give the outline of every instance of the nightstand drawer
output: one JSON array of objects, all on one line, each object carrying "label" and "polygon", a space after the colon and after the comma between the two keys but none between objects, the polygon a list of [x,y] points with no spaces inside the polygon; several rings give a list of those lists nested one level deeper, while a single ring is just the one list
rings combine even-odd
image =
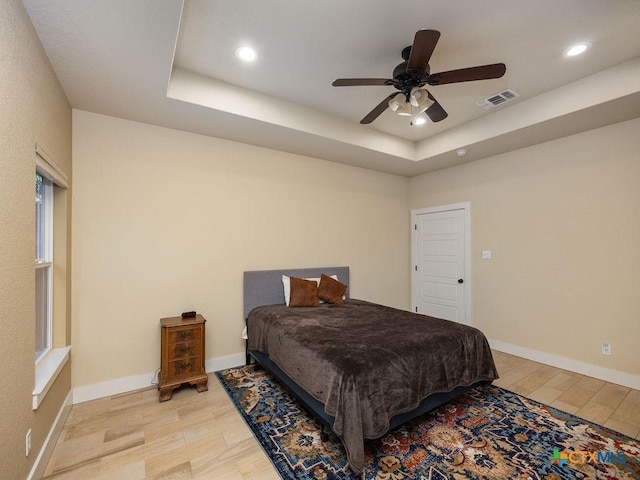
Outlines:
[{"label": "nightstand drawer", "polygon": [[167,345],[167,349],[168,361],[171,361],[183,358],[201,355],[200,346],[200,342],[192,341],[193,342],[171,343]]},{"label": "nightstand drawer", "polygon": [[189,342],[200,339],[200,326],[196,325],[197,326],[190,326],[178,327],[171,329],[168,333],[168,343],[172,344],[184,342]]},{"label": "nightstand drawer", "polygon": [[188,375],[194,373],[202,373],[202,360],[200,356],[192,356],[183,358],[173,361],[168,362],[168,371],[164,373],[167,378],[177,376]]}]

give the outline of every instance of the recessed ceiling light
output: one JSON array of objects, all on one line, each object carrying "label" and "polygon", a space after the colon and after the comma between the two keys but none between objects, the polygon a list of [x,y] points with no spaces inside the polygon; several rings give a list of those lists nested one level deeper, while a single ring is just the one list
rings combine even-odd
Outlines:
[{"label": "recessed ceiling light", "polygon": [[235,53],[238,58],[246,62],[251,62],[256,60],[257,56],[256,51],[252,48],[248,46],[243,46],[236,49]]},{"label": "recessed ceiling light", "polygon": [[573,45],[566,49],[564,53],[565,57],[573,57],[581,54],[587,51],[591,47],[591,43],[587,42],[582,42]]}]

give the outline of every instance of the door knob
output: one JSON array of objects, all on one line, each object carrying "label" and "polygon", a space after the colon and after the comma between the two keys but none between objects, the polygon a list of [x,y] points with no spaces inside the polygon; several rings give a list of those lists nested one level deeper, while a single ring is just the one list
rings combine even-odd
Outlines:
[{"label": "door knob", "polygon": [[458,279],[458,283],[460,284],[464,283],[464,280],[462,279]]}]

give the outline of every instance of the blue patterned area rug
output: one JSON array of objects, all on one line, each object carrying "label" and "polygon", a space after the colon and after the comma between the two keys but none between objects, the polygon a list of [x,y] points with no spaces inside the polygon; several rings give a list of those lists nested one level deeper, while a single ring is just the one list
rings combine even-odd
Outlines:
[{"label": "blue patterned area rug", "polygon": [[[383,437],[366,443],[366,463],[364,478],[370,480],[537,479],[544,480],[585,479],[640,479],[640,441],[496,387],[491,387],[485,391],[473,390],[449,403],[390,432]],[[323,442],[320,423],[311,416],[265,371],[248,366],[219,371],[216,375],[284,480],[355,480],[359,478],[348,467],[344,450],[340,440],[331,434]]]}]

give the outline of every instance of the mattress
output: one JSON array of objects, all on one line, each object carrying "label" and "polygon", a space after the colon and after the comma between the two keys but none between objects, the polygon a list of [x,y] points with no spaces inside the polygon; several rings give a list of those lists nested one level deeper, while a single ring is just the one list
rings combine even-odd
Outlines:
[{"label": "mattress", "polygon": [[465,325],[355,299],[347,299],[343,305],[324,304],[319,307],[290,308],[283,305],[262,306],[253,309],[248,316],[249,350],[265,353],[292,380],[323,405],[326,413],[334,417],[333,429],[343,442],[351,468],[358,473],[364,467],[364,439],[378,438],[388,431],[391,417],[414,410],[427,396],[484,381],[490,382],[498,377],[487,339],[478,329]]}]

